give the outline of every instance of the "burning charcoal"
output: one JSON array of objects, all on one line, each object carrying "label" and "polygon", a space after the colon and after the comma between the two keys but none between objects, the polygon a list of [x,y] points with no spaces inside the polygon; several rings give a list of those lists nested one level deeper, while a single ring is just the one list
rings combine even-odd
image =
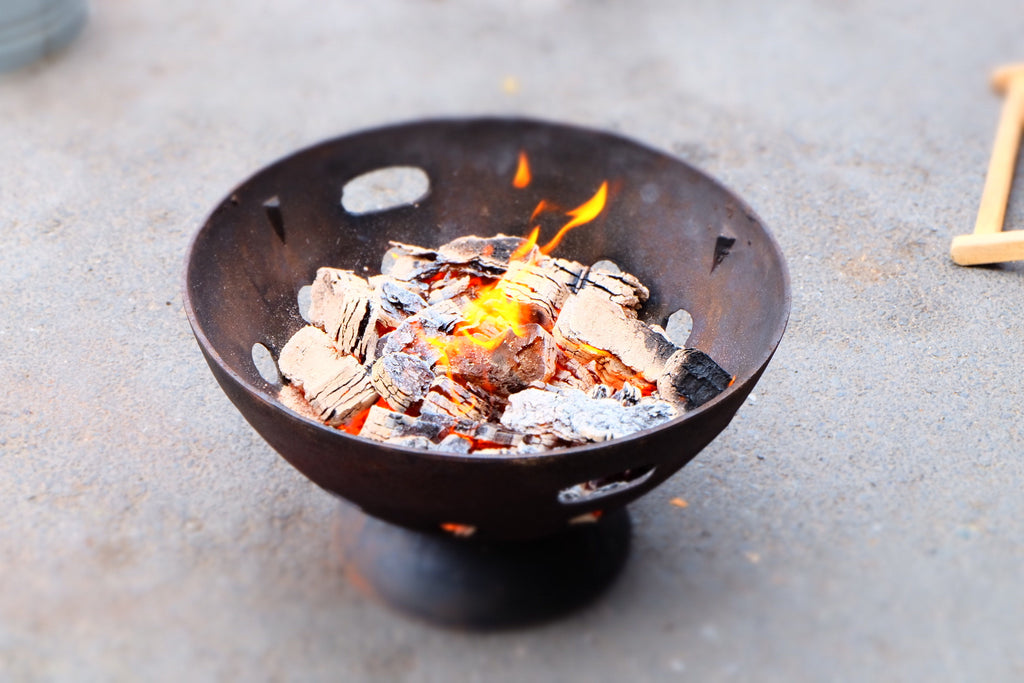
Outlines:
[{"label": "burning charcoal", "polygon": [[731,384],[733,378],[705,353],[695,349],[682,349],[671,356],[665,366],[664,374],[657,381],[658,394],[667,400],[681,402],[688,410],[697,407],[715,397]]},{"label": "burning charcoal", "polygon": [[280,371],[291,381],[301,385],[305,398],[321,420],[333,426],[343,424],[348,418],[372,405],[378,397],[363,366],[352,355],[341,355],[325,332],[314,326],[306,326],[294,335],[282,350],[279,360]]},{"label": "burning charcoal", "polygon": [[581,263],[560,258],[552,258],[546,257],[541,259],[541,263],[549,270],[552,278],[562,283],[570,292],[574,292],[580,287],[587,272],[588,268]]},{"label": "burning charcoal", "polygon": [[592,266],[585,276],[581,289],[589,287],[594,287],[606,293],[611,301],[632,311],[638,310],[649,297],[649,290],[633,275],[623,272],[613,263],[609,261],[600,261]]},{"label": "burning charcoal", "polygon": [[532,387],[509,397],[509,405],[501,419],[501,424],[511,430],[530,433],[549,433],[569,443],[595,442],[618,438],[662,423],[676,416],[678,410],[670,403],[655,399],[644,399],[634,406],[625,406],[612,398],[592,399],[580,391],[572,389],[556,389]]},{"label": "burning charcoal", "polygon": [[[401,280],[429,280],[444,269],[455,269],[462,275],[473,275],[486,278],[498,278],[504,273],[512,256],[524,242],[523,238],[500,235],[490,238],[468,236],[456,239],[434,250],[391,241],[392,248],[386,254],[381,268],[382,272]],[[528,253],[520,256],[526,260],[536,257],[536,247],[532,247]]]},{"label": "burning charcoal", "polygon": [[432,330],[450,334],[458,323],[463,321],[464,313],[468,300],[464,296],[454,300],[444,300],[426,307],[413,317],[420,322],[425,330]]},{"label": "burning charcoal", "polygon": [[369,279],[375,291],[378,320],[387,327],[396,328],[408,317],[417,313],[425,308],[426,304],[420,293],[420,287],[388,276],[381,275]]},{"label": "burning charcoal", "polygon": [[[419,319],[414,316],[404,322],[397,328],[381,337],[382,344],[378,344],[377,355],[380,357],[397,353],[405,353],[419,357],[432,367],[442,356],[441,351],[427,341],[428,337],[427,332]],[[431,329],[432,333],[437,331]]]},{"label": "burning charcoal", "polygon": [[[462,237],[435,249],[392,242],[378,275],[365,280],[350,271],[321,268],[310,291],[310,318],[316,325],[299,331],[281,353],[280,368],[293,383],[281,389],[282,402],[337,426],[358,412],[365,414],[360,434],[373,439],[420,449],[458,453],[530,453],[561,446],[616,438],[669,420],[685,407],[697,406],[714,396],[731,381],[720,368],[700,352],[680,349],[665,330],[638,320],[637,311],[650,293],[637,279],[606,260],[591,266],[541,255],[537,247],[521,238],[501,235],[492,238]],[[644,397],[656,384],[666,400]],[[372,406],[382,396],[387,403]]]},{"label": "burning charcoal", "polygon": [[428,278],[440,271],[442,265],[437,262],[438,251],[391,241],[391,247],[384,255],[381,265],[381,274],[390,276],[396,280],[409,281]]},{"label": "burning charcoal", "polygon": [[628,315],[622,307],[610,301],[607,296],[595,287],[587,287],[567,299],[554,327],[554,336],[564,351],[582,361],[596,360],[603,371],[622,380],[629,380],[634,373],[639,373],[646,380],[653,383],[663,374],[666,360],[679,349],[644,323]]},{"label": "burning charcoal", "polygon": [[448,363],[452,373],[469,383],[481,386],[502,396],[519,391],[535,381],[546,382],[554,376],[558,353],[554,338],[538,324],[529,324],[521,327],[518,334],[511,330],[507,331],[499,344],[492,348],[477,341],[472,337],[452,337],[447,344]]},{"label": "burning charcoal", "polygon": [[637,405],[643,397],[640,389],[628,382],[625,382],[620,390],[611,395],[613,399],[618,401],[625,406]]},{"label": "burning charcoal", "polygon": [[376,341],[376,332],[370,304],[374,294],[367,281],[352,272],[325,267],[318,270],[310,291],[311,299],[309,313],[311,322],[321,327],[336,344],[340,353],[353,353],[362,359],[367,348]]},{"label": "burning charcoal", "polygon": [[463,454],[468,454],[471,450],[473,445],[472,440],[454,433],[447,436],[436,445],[435,450]]},{"label": "burning charcoal", "polygon": [[430,304],[434,304],[458,297],[468,292],[471,285],[471,277],[467,275],[460,277],[455,277],[447,276],[437,283],[432,284],[429,292],[428,301]]},{"label": "burning charcoal", "polygon": [[404,413],[410,405],[422,399],[428,390],[434,377],[429,364],[419,357],[403,353],[394,353],[378,358],[373,364],[371,371],[371,382],[376,390],[393,408]]},{"label": "burning charcoal", "polygon": [[[569,387],[588,392],[600,382],[595,363],[584,364],[572,356],[560,355],[555,375],[547,382],[553,386]],[[592,364],[596,369],[591,369]]]},{"label": "burning charcoal", "polygon": [[530,307],[534,313],[533,320],[549,330],[559,310],[569,294],[569,289],[556,276],[556,270],[519,260],[509,264],[507,272],[502,276],[499,286],[500,290],[510,299]]},{"label": "burning charcoal", "polygon": [[314,420],[319,420],[319,416],[306,399],[300,387],[294,384],[285,384],[279,389],[278,398],[284,406],[304,417]]},{"label": "burning charcoal", "polygon": [[379,441],[389,441],[401,437],[422,437],[432,441],[442,438],[450,433],[456,421],[449,416],[433,415],[422,415],[418,417],[409,416],[375,405],[370,410],[359,435]]},{"label": "burning charcoal", "polygon": [[514,450],[520,452],[539,452],[555,446],[559,443],[558,437],[549,433],[522,433],[510,430],[492,422],[480,423],[472,435],[478,444],[494,444],[490,448],[498,448],[504,450]]},{"label": "burning charcoal", "polygon": [[473,436],[481,442],[495,444],[502,447],[512,447],[517,446],[524,441],[524,435],[520,433],[506,429],[494,423],[484,423],[479,425]]},{"label": "burning charcoal", "polygon": [[421,415],[433,414],[438,415],[446,415],[473,421],[486,421],[492,412],[488,396],[470,389],[445,376],[435,378],[432,383],[430,389],[424,398],[420,409]]},{"label": "burning charcoal", "polygon": [[[496,277],[501,275],[506,269],[512,255],[518,251],[524,242],[523,238],[499,234],[490,238],[483,238],[473,235],[459,238],[440,247],[438,251],[443,262],[463,266],[465,271],[484,276]],[[524,260],[529,260],[537,254],[537,247],[531,247],[527,253],[517,255]]]},{"label": "burning charcoal", "polygon": [[555,435],[534,433],[527,434],[513,431],[491,422],[479,424],[473,434],[478,443],[492,444],[497,448],[521,450],[529,448],[535,450],[543,450],[555,446],[559,440]]},{"label": "burning charcoal", "polygon": [[384,440],[388,443],[414,449],[427,450],[435,450],[435,444],[425,437],[419,436],[405,436],[401,437],[396,437]]}]

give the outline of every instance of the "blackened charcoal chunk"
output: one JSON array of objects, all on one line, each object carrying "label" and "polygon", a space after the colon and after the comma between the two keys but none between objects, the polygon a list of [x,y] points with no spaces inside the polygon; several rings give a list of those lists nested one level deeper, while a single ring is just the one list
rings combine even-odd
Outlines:
[{"label": "blackened charcoal chunk", "polygon": [[696,349],[682,349],[669,358],[663,375],[657,381],[658,392],[664,398],[685,403],[688,409],[695,408],[711,400],[731,384],[733,378],[706,354]]},{"label": "blackened charcoal chunk", "polygon": [[507,264],[513,254],[520,248],[524,241],[522,237],[508,236],[500,234],[489,238],[483,238],[473,235],[458,238],[442,246],[437,250],[443,260],[449,263],[465,263],[475,259],[485,263]]}]

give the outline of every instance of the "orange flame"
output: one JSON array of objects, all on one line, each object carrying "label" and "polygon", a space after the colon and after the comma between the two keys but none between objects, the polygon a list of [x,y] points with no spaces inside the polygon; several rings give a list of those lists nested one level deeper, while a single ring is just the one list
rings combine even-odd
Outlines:
[{"label": "orange flame", "polygon": [[535,226],[526,240],[514,251],[510,257],[509,262],[525,260],[527,256],[536,244],[539,236],[540,226]]},{"label": "orange flame", "polygon": [[600,214],[607,202],[608,184],[605,180],[593,197],[579,207],[568,212],[572,219],[562,227],[552,239],[539,250],[546,255],[556,248],[566,233],[573,228],[590,222]]},{"label": "orange flame", "polygon": [[456,326],[454,334],[467,337],[476,344],[489,351],[496,349],[503,341],[507,332],[511,331],[521,337],[520,328],[529,322],[527,310],[521,303],[510,298],[501,286],[501,279],[492,285],[482,288],[476,297],[467,304],[463,312],[463,321]]},{"label": "orange flame", "polygon": [[556,210],[556,206],[553,204],[542,199],[537,205],[530,216],[529,222],[533,222],[537,217],[537,216],[546,211],[551,211]]},{"label": "orange flame", "polygon": [[[451,357],[458,354],[458,343],[453,336],[489,351],[497,349],[507,337],[510,331],[517,336],[523,336],[522,328],[531,322],[530,310],[527,306],[511,297],[502,285],[502,278],[477,289],[476,294],[462,310],[463,320],[458,323],[450,336],[427,338],[427,342],[439,352],[438,365],[448,366],[451,377]],[[554,250],[568,231],[592,221],[601,213],[607,201],[608,183],[604,181],[593,197],[575,209],[567,212],[570,219],[547,244],[540,248],[540,253],[547,254]],[[540,231],[539,225],[533,228],[529,236],[510,256],[510,262],[523,261],[529,258],[537,244]],[[524,188],[532,181],[527,154],[520,150],[513,187]],[[541,213],[558,210],[557,204],[541,199],[530,217],[531,224]]]},{"label": "orange flame", "polygon": [[519,189],[527,187],[532,180],[528,160],[525,151],[520,151],[518,158],[518,166],[513,181],[513,186]]}]

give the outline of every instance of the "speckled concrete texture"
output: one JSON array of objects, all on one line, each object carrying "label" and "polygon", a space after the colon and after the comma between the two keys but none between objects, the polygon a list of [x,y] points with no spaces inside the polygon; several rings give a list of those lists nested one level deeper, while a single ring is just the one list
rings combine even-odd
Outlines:
[{"label": "speckled concrete texture", "polygon": [[[1023,266],[959,269],[947,259],[951,237],[971,230],[1001,102],[986,86],[991,68],[1021,58],[1024,17],[1017,2],[641,0],[290,2],[95,2],[86,29],[67,51],[0,78],[0,333],[3,392],[0,408],[0,679],[15,681],[539,681],[1019,680],[1024,677]],[[789,260],[794,293],[790,328],[764,378],[729,428],[690,465],[633,506],[634,549],[624,574],[607,595],[581,613],[537,628],[485,635],[440,630],[400,617],[363,596],[343,579],[333,531],[337,503],[294,471],[255,435],[216,386],[187,327],[178,290],[186,245],[210,209],[249,173],[298,147],[361,128],[429,115],[521,114],[614,130],[675,153],[724,181],[751,204],[773,230]],[[1024,198],[1011,203],[1008,227],[1024,228]]]}]

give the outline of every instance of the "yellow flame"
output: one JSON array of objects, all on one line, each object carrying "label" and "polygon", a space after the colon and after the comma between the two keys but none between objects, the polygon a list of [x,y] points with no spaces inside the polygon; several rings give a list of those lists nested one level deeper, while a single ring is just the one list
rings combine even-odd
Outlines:
[{"label": "yellow flame", "polygon": [[511,255],[509,261],[511,262],[524,260],[536,244],[539,236],[540,226],[535,226],[528,237]]},{"label": "yellow flame", "polygon": [[539,250],[546,255],[556,248],[565,234],[573,228],[590,222],[600,214],[604,207],[607,199],[608,184],[605,180],[593,197],[579,207],[568,212],[572,219],[562,227],[552,239]]},{"label": "yellow flame", "polygon": [[513,181],[513,186],[520,189],[527,187],[531,181],[531,175],[528,160],[525,151],[520,151],[518,158],[518,166]]},{"label": "yellow flame", "polygon": [[480,290],[476,298],[467,304],[463,313],[463,321],[458,324],[454,331],[454,335],[466,337],[471,341],[487,350],[493,350],[500,346],[509,330],[521,337],[520,328],[529,322],[527,309],[521,303],[510,298],[501,286],[501,279],[497,282]]}]

